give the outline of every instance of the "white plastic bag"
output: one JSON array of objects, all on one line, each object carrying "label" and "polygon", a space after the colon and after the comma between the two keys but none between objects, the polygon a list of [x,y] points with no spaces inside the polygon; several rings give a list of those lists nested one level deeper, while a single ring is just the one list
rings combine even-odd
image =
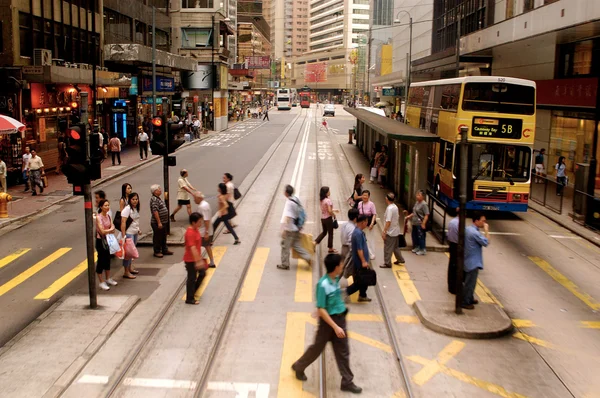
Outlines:
[{"label": "white plastic bag", "polygon": [[113,234],[109,234],[105,236],[109,247],[109,250],[110,254],[114,254],[121,250],[121,248],[117,239]]}]

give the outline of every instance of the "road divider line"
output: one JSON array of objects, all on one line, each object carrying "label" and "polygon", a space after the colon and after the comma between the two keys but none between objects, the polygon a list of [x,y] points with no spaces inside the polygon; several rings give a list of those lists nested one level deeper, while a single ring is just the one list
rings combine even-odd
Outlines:
[{"label": "road divider line", "polygon": [[388,353],[392,353],[392,347],[379,341],[363,335],[352,331],[347,331],[347,337],[353,339],[362,343],[381,350]]},{"label": "road divider line", "polygon": [[557,282],[559,283],[589,307],[593,310],[600,310],[600,304],[590,295],[581,291],[578,286],[540,257],[530,256],[528,258],[539,267],[543,270]]},{"label": "road divider line", "polygon": [[581,327],[591,329],[600,329],[600,321],[580,321]]},{"label": "road divider line", "polygon": [[256,249],[243,285],[238,301],[246,302],[250,302],[255,300],[262,277],[265,265],[267,261],[270,249],[265,247],[258,247]]},{"label": "road divider line", "polygon": [[31,250],[30,248],[23,248],[19,249],[13,253],[1,259],[0,260],[0,268],[2,268],[17,259]]},{"label": "road divider line", "polygon": [[[197,291],[196,291],[194,296],[197,301],[203,294],[205,290],[213,276],[216,268],[210,268],[206,270],[206,274],[204,279],[201,285]],[[212,247],[215,266],[218,267],[221,261],[227,250],[227,246],[214,246]],[[186,293],[181,297],[184,302],[186,298]]]},{"label": "road divider line", "polygon": [[536,327],[536,326],[533,321],[524,319],[512,319],[513,326],[516,328],[529,328]]},{"label": "road divider line", "polygon": [[311,320],[310,314],[304,313],[288,312],[286,316],[286,325],[279,376],[277,398],[314,398],[313,394],[303,391],[303,383],[296,379],[291,367],[294,362],[303,355],[304,351],[306,335],[306,323]]},{"label": "road divider line", "polygon": [[295,302],[305,302],[309,303],[313,301],[312,288],[312,283],[313,285],[312,276],[312,269],[308,265],[306,261],[302,259],[298,259],[298,263],[296,273],[296,280],[295,293],[294,298]]},{"label": "road divider line", "polygon": [[0,287],[0,297],[28,279],[71,250],[71,248],[61,248],[56,251],[26,270],[15,277]]},{"label": "road divider line", "polygon": [[536,338],[527,334],[520,332],[516,332],[511,336],[513,337],[530,343],[541,347],[550,348],[554,348],[554,346],[550,343],[544,340]]},{"label": "road divider line", "polygon": [[441,367],[444,365],[454,357],[465,347],[465,343],[455,340],[452,341],[452,342],[445,346],[435,359],[426,362],[428,363],[412,377],[413,382],[418,385],[421,386],[428,382],[431,378],[441,371]]},{"label": "road divider line", "polygon": [[[80,275],[87,270],[88,260],[86,259],[69,271],[36,296],[35,295],[34,299],[39,300],[44,300],[49,299]],[[97,252],[94,255],[94,262],[97,261]]]},{"label": "road divider line", "polygon": [[348,321],[365,322],[383,322],[383,320],[382,316],[373,314],[348,313],[347,318]]},{"label": "road divider line", "polygon": [[581,240],[582,238],[578,236],[573,236],[555,235],[549,235],[549,237],[556,239],[568,239]]},{"label": "road divider line", "polygon": [[399,315],[397,316],[396,317],[396,322],[400,323],[419,324],[420,322],[419,318],[416,316],[405,316]]},{"label": "road divider line", "polygon": [[411,280],[410,275],[407,269],[404,265],[393,265],[392,271],[395,277],[399,287],[405,300],[408,305],[412,305],[415,301],[422,300],[415,285],[413,281]]}]

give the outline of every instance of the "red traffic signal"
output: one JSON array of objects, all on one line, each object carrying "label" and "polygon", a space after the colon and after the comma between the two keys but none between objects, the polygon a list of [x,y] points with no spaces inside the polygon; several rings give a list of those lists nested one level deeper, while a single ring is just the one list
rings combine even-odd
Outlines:
[{"label": "red traffic signal", "polygon": [[157,127],[161,127],[162,125],[162,119],[159,117],[154,117],[152,120],[152,124]]},{"label": "red traffic signal", "polygon": [[81,138],[81,132],[79,131],[80,129],[79,127],[75,127],[68,130],[69,138],[76,140],[80,140]]}]

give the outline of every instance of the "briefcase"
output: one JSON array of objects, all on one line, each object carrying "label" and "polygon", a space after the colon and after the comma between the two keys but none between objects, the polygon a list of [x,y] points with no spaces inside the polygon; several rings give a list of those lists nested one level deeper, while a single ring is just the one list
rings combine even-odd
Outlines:
[{"label": "briefcase", "polygon": [[358,272],[359,279],[360,279],[362,283],[368,286],[375,286],[377,283],[377,276],[375,270],[374,270],[370,268],[360,268]]}]

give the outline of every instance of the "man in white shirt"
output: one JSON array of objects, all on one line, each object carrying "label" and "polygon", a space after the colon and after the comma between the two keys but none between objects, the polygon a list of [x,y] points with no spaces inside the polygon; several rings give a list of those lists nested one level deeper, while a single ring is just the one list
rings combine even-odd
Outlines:
[{"label": "man in white shirt", "polygon": [[202,238],[202,247],[205,248],[210,260],[209,268],[216,268],[213,255],[212,248],[213,235],[212,216],[213,216],[210,204],[205,200],[203,193],[198,191],[194,194],[195,198],[195,201],[198,205],[197,212],[203,216],[203,221],[201,224],[199,231]]},{"label": "man in white shirt", "polygon": [[1,158],[0,160],[0,185],[2,188],[4,193],[8,192],[7,191],[7,185],[6,181],[7,175],[7,167],[5,163]]},{"label": "man in white shirt", "polygon": [[286,185],[284,193],[286,201],[281,221],[282,235],[281,247],[282,245],[281,256],[281,264],[276,265],[278,269],[289,270],[290,266],[290,251],[292,247],[301,257],[301,258],[308,262],[309,266],[313,265],[311,256],[304,248],[301,243],[300,236],[300,230],[296,224],[296,220],[299,216],[299,199],[293,196],[294,188],[290,185]]},{"label": "man in white shirt", "polygon": [[394,202],[395,198],[394,194],[390,192],[386,196],[386,202],[387,206],[384,217],[385,217],[385,223],[382,234],[382,237],[384,241],[384,264],[380,265],[380,268],[392,268],[391,261],[392,252],[397,260],[394,264],[399,265],[405,263],[399,245],[399,237],[403,232],[400,227],[399,220],[399,212],[398,208]]},{"label": "man in white shirt", "polygon": [[25,187],[24,192],[30,191],[29,190],[29,160],[30,160],[32,156],[30,152],[30,149],[27,145],[25,148],[25,152],[22,156],[23,160],[22,165],[22,171],[23,179]]},{"label": "man in white shirt", "polygon": [[44,165],[42,159],[37,155],[34,149],[31,153],[31,157],[28,164],[30,172],[32,196],[37,196],[36,187],[39,187],[41,193],[43,193],[44,188],[42,178],[45,174],[44,173]]},{"label": "man in white shirt", "polygon": [[147,159],[148,155],[148,145],[149,137],[147,133],[145,131],[141,130],[138,134],[138,140],[139,148],[140,160],[142,160]]},{"label": "man in white shirt", "polygon": [[342,248],[341,256],[344,260],[345,265],[344,268],[343,276],[347,278],[353,273],[354,269],[353,270],[352,254],[351,250],[352,246],[351,242],[352,238],[352,234],[356,226],[356,219],[360,213],[358,209],[351,208],[348,212],[348,218],[349,220],[340,227],[340,236],[341,240]]}]

